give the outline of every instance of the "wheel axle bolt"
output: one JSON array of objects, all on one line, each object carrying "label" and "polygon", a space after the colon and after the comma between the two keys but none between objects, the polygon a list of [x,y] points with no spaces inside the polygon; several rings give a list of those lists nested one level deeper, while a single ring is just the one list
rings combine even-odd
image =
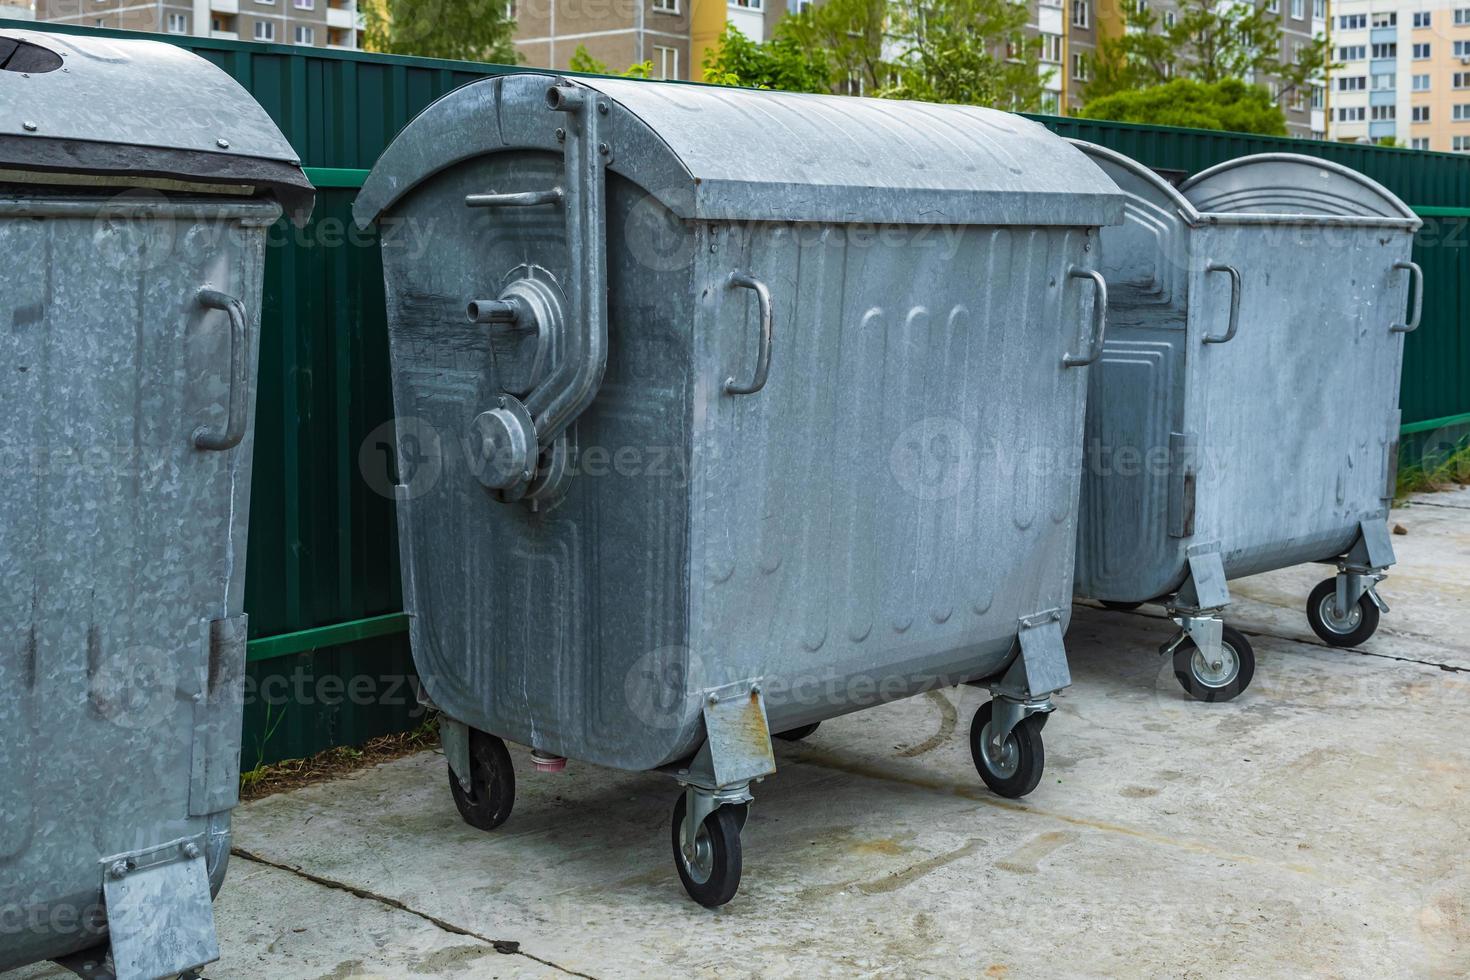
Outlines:
[{"label": "wheel axle bolt", "polygon": [[1212,663],[1212,669],[1217,670],[1222,668],[1222,661],[1216,661]]}]

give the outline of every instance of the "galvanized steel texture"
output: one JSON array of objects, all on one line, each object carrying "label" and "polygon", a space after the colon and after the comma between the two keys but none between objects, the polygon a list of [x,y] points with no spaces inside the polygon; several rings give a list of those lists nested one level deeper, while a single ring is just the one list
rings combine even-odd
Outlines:
[{"label": "galvanized steel texture", "polygon": [[[400,604],[393,505],[361,476],[359,454],[370,433],[392,418],[378,249],[344,245],[320,232],[347,229],[356,185],[399,129],[435,98],[466,82],[513,68],[201,38],[153,36],[189,48],[229,72],[266,108],[323,189],[314,220],[300,236],[273,231],[279,245],[268,250],[256,458],[260,490],[255,494],[247,594],[253,636],[265,637],[397,610]],[[1470,158],[1458,155],[1054,117],[1034,117],[1055,131],[1119,150],[1147,165],[1192,174],[1231,157],[1275,150],[1317,155],[1343,163],[1379,181],[1413,207],[1454,211],[1464,207]],[[1470,412],[1470,340],[1463,325],[1470,317],[1470,238],[1463,214],[1431,214],[1414,250],[1427,282],[1423,326],[1407,339],[1401,400],[1406,424]],[[247,707],[246,765],[353,742],[415,722],[411,705],[354,704],[349,697],[312,695],[304,708],[253,700]],[[374,677],[412,673],[405,637],[386,637],[347,648],[309,652],[251,665],[251,681],[279,689],[290,680],[310,691],[344,671]],[[139,36],[49,24],[48,30],[104,36]],[[7,28],[34,29],[35,23],[10,21]]]},{"label": "galvanized steel texture", "polygon": [[[607,249],[608,365],[600,392],[576,423],[577,454],[563,500],[539,509],[494,498],[482,484],[473,426],[513,385],[504,370],[535,332],[514,338],[465,316],[466,305],[530,274],[560,284],[593,260],[563,228],[577,205],[486,209],[465,206],[477,194],[520,195],[566,183],[557,144],[582,139],[547,104],[552,75],[479,82],[438,102],[406,129],[364,187],[363,221],[389,200],[383,221],[433,227],[426,249],[396,241],[384,251],[397,413],[437,441],[436,479],[405,483],[398,500],[415,657],[432,700],[458,721],[560,755],[636,770],[667,764],[697,747],[705,691],[759,679],[771,726],[778,731],[949,682],[998,676],[1012,660],[1020,618],[1068,608],[1086,369],[1063,362],[1089,338],[1093,285],[1068,273],[1096,257],[1095,226],[1121,219],[1119,194],[1082,155],[1033,124],[957,107],[932,107],[907,129],[912,155],[896,153],[848,173],[848,186],[819,168],[798,174],[806,158],[838,158],[908,105],[778,95],[591,80],[607,164],[607,223],[585,247]],[[719,139],[740,145],[752,128],[810,103],[830,120],[786,161],[739,181],[719,177]],[[732,275],[768,286],[779,328],[765,386],[747,395],[728,387],[757,363],[755,309]],[[482,148],[445,167],[432,147],[441,132],[481,133]],[[969,162],[977,141],[958,136],[978,119],[989,124],[1008,159]],[[700,111],[697,127],[672,107],[689,92]],[[844,126],[836,108],[862,107]]]},{"label": "galvanized steel texture", "polygon": [[1124,227],[1102,229],[1103,266],[1110,278],[1111,328],[1103,360],[1092,379],[1078,564],[1078,592],[1113,601],[1144,601],[1171,592],[1185,580],[1187,549],[1203,544],[1218,546],[1228,577],[1337,556],[1353,545],[1361,519],[1382,520],[1399,426],[1397,395],[1403,335],[1392,328],[1402,315],[1410,279],[1403,269],[1419,219],[1389,192],[1351,170],[1298,155],[1270,154],[1244,158],[1199,174],[1177,190],[1133,160],[1091,145],[1084,147],[1130,196]]}]

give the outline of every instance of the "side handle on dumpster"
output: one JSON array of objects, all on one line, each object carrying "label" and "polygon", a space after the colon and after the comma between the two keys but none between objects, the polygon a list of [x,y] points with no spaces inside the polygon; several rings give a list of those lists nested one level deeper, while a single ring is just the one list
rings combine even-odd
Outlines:
[{"label": "side handle on dumpster", "polygon": [[247,361],[245,348],[248,322],[243,302],[235,297],[213,289],[204,288],[197,295],[198,302],[206,308],[226,311],[230,325],[230,366],[227,421],[225,432],[219,433],[207,426],[199,426],[193,433],[192,440],[195,447],[202,450],[221,451],[232,449],[243,440],[247,425],[248,394]]},{"label": "side handle on dumpster", "polygon": [[754,394],[760,391],[767,382],[771,358],[773,326],[772,301],[770,291],[766,284],[750,274],[737,272],[730,275],[728,285],[733,288],[745,288],[755,291],[758,301],[760,323],[759,346],[754,376],[749,384],[739,384],[733,375],[726,379],[724,389],[727,393],[734,395]]},{"label": "side handle on dumpster", "polygon": [[1394,270],[1404,270],[1410,272],[1410,281],[1413,292],[1412,315],[1407,323],[1395,323],[1391,325],[1391,332],[1402,333],[1412,332],[1418,328],[1421,319],[1423,298],[1423,271],[1417,263],[1410,261],[1402,261],[1394,264]]},{"label": "side handle on dumpster", "polygon": [[1225,263],[1209,262],[1205,268],[1205,273],[1225,273],[1229,275],[1231,292],[1228,324],[1224,334],[1218,336],[1207,334],[1203,337],[1203,344],[1220,344],[1227,343],[1235,337],[1238,330],[1242,291],[1242,278],[1238,268]]},{"label": "side handle on dumpster", "polygon": [[1107,284],[1101,273],[1095,270],[1084,269],[1074,265],[1069,267],[1068,274],[1070,278],[1087,279],[1092,281],[1094,288],[1094,298],[1091,339],[1090,347],[1085,355],[1067,353],[1062,360],[1065,367],[1087,366],[1097,361],[1102,355],[1105,339],[1107,299]]}]

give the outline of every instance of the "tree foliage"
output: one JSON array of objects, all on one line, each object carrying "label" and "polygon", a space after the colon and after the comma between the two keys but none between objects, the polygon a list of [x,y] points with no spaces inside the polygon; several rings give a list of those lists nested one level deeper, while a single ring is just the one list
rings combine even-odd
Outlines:
[{"label": "tree foliage", "polygon": [[716,48],[712,49],[703,62],[705,81],[720,84],[785,91],[816,93],[830,93],[833,87],[834,71],[832,62],[823,49],[805,48],[792,36],[779,30],[766,43],[757,43],[743,34],[732,24],[727,23]]},{"label": "tree foliage", "polygon": [[1025,5],[1004,0],[933,0],[926,4],[899,4],[894,7],[893,33],[899,38],[899,56],[893,61],[895,83],[883,92],[884,96],[933,102],[984,105],[1024,111],[1038,109],[1046,77],[1040,69],[1041,38],[1023,36],[1029,13]]},{"label": "tree foliage", "polygon": [[821,3],[812,3],[799,13],[789,14],[778,23],[775,34],[807,52],[821,52],[828,62],[831,74],[829,90],[852,94],[877,94],[891,82],[891,68],[884,58],[884,41],[893,4],[888,0],[826,0]]},{"label": "tree foliage", "polygon": [[[1040,38],[1023,39],[1027,8],[1010,0],[934,0],[924,7],[890,0],[831,0],[783,18],[770,41],[755,43],[728,24],[717,49],[704,63],[705,81],[787,91],[826,92],[1031,109],[1039,104],[1044,79],[1039,69]],[[884,37],[889,39],[886,59]]]},{"label": "tree foliage", "polygon": [[1330,48],[1325,35],[1304,43],[1284,59],[1282,33],[1279,16],[1243,0],[1182,0],[1172,25],[1166,23],[1144,4],[1124,2],[1124,32],[1102,40],[1091,60],[1087,98],[1092,99],[1124,91],[1148,89],[1182,77],[1210,85],[1228,80],[1270,75],[1278,79],[1280,96],[1285,97],[1325,78]]},{"label": "tree foliage", "polygon": [[518,64],[521,59],[513,43],[515,20],[508,15],[504,0],[362,0],[360,6],[365,22],[365,46],[367,50],[384,53],[510,64]]},{"label": "tree foliage", "polygon": [[1265,89],[1232,78],[1211,83],[1179,79],[1141,89],[1124,90],[1088,101],[1081,114],[1088,118],[1276,135],[1286,135],[1284,114]]}]

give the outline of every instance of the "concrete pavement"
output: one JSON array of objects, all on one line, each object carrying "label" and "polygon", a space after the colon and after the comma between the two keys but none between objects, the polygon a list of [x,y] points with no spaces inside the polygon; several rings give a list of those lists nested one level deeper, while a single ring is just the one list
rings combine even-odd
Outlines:
[{"label": "concrete pavement", "polygon": [[1068,639],[1075,682],[1046,728],[1047,772],[1035,794],[1014,804],[990,795],[973,770],[965,740],[981,691],[944,691],[828,722],[804,744],[778,746],[778,773],[755,788],[740,895],[721,911],[706,911],[686,899],[671,864],[668,823],[676,789],[666,777],[611,772],[572,762],[564,774],[536,774],[517,748],[517,810],[501,830],[486,835],[461,823],[448,793],[443,756],[432,751],[244,806],[236,815],[238,852],[217,905],[224,959],[206,973],[213,978],[268,977],[753,976],[1463,976],[1470,972],[1470,594],[1470,490],[1421,497],[1394,515],[1410,532],[1392,539],[1401,562],[1380,590],[1394,609],[1362,651],[1326,649],[1309,633],[1302,604],[1326,569],[1307,566],[1231,584],[1238,601],[1228,620],[1251,636],[1259,660],[1254,686],[1234,703],[1211,705],[1186,700],[1156,649],[1172,628],[1152,606],[1130,614],[1078,607]]}]

